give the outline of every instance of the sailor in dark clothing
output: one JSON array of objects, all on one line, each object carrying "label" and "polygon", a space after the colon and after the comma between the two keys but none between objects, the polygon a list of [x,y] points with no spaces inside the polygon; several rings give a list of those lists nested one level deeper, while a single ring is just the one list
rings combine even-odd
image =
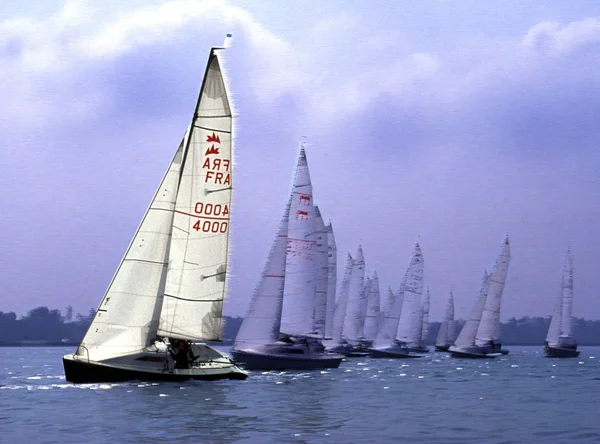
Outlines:
[{"label": "sailor in dark clothing", "polygon": [[188,344],[184,341],[173,341],[172,339],[171,343],[172,347],[168,348],[175,362],[175,369],[185,369],[189,368],[189,363],[190,361],[188,351]]}]

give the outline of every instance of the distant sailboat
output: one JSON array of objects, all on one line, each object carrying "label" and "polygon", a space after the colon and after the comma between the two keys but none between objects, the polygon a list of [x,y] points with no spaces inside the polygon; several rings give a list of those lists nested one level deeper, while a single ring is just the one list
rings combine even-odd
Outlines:
[{"label": "distant sailboat", "polygon": [[510,251],[508,237],[505,237],[501,252],[487,281],[487,295],[479,324],[476,331],[475,340],[475,345],[464,348],[459,345],[457,340],[456,347],[450,347],[448,351],[454,357],[477,358],[495,357],[499,355],[508,353],[508,351],[502,349],[499,341],[500,331],[500,312],[501,300],[507,275],[510,259]]},{"label": "distant sailboat", "polygon": [[323,336],[314,330],[317,283],[319,272],[317,259],[321,252],[317,248],[318,241],[315,235],[316,210],[312,203],[312,188],[305,151],[302,147],[298,160],[292,193],[276,239],[270,253],[259,284],[252,298],[249,309],[236,338],[232,356],[249,370],[270,370],[338,368],[343,356],[324,353],[325,349],[320,340]]},{"label": "distant sailboat", "polygon": [[337,302],[335,307],[332,331],[331,340],[326,342],[328,350],[335,353],[343,353],[347,351],[351,351],[351,348],[343,338],[343,328],[347,307],[348,293],[351,275],[354,261],[351,255],[348,252],[347,256],[342,279],[339,290],[337,293]]},{"label": "distant sailboat", "polygon": [[62,357],[67,381],[79,383],[124,381],[133,379],[152,380],[218,379],[224,378],[243,379],[248,376],[228,358],[200,341],[217,340],[221,334],[223,297],[225,293],[232,187],[232,111],[219,59],[219,48],[212,48],[190,127],[186,133],[103,298],[92,322],[76,352]]},{"label": "distant sailboat", "polygon": [[448,351],[448,348],[455,342],[455,319],[454,300],[453,293],[451,292],[448,300],[444,319],[441,324],[437,335],[435,347],[436,351]]},{"label": "distant sailboat", "polygon": [[[370,351],[373,358],[413,358],[423,356],[410,351],[410,347],[414,346],[420,339],[420,325],[421,321],[420,312],[420,300],[423,288],[423,279],[424,269],[423,256],[418,243],[416,243],[401,289],[404,297],[397,296],[391,309],[385,316],[381,327]],[[397,331],[393,331],[394,326],[397,326]]]},{"label": "distant sailboat", "polygon": [[573,287],[573,268],[570,249],[568,249],[563,270],[560,295],[555,306],[544,349],[546,357],[577,357],[580,353],[577,349],[577,345],[572,333],[572,309]]},{"label": "distant sailboat", "polygon": [[381,317],[380,314],[380,299],[379,280],[376,272],[374,272],[372,277],[368,286],[367,309],[363,331],[363,334],[365,345],[370,347],[375,339],[377,334]]}]

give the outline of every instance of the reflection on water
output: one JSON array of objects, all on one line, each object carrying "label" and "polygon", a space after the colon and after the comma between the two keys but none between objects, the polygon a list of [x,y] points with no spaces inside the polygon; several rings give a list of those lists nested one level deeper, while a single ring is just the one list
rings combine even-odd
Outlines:
[{"label": "reflection on water", "polygon": [[579,359],[555,360],[543,358],[541,347],[511,347],[511,355],[487,361],[449,359],[446,354],[434,353],[420,360],[348,359],[337,369],[306,372],[252,372],[246,381],[196,381],[173,383],[72,384],[65,382],[60,357],[71,349],[50,348],[0,348],[0,441],[7,442],[188,442],[192,443],[257,442],[331,443],[350,442],[555,442],[600,442],[599,407],[597,396],[600,355],[600,347],[583,347]]}]

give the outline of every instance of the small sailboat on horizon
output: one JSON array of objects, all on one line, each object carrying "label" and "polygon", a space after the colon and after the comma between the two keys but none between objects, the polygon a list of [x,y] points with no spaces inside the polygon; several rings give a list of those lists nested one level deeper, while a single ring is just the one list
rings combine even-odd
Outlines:
[{"label": "small sailboat on horizon", "polygon": [[545,357],[577,357],[580,353],[577,349],[577,345],[572,333],[572,310],[573,288],[573,267],[570,249],[568,249],[564,264],[561,285],[561,290],[556,304],[554,310],[544,348]]},{"label": "small sailboat on horizon", "polygon": [[[292,370],[338,368],[343,356],[325,353],[325,348],[322,343],[326,322],[316,323],[324,328],[322,332],[315,331],[315,316],[317,300],[317,288],[321,288],[320,297],[326,297],[326,285],[317,284],[318,277],[323,275],[324,262],[318,255],[327,254],[327,250],[323,245],[318,250],[316,237],[317,211],[313,203],[312,188],[305,150],[301,148],[297,164],[292,192],[274,242],[258,285],[252,296],[249,308],[238,333],[231,354],[247,370]],[[326,314],[326,307],[321,307],[320,314]],[[320,242],[327,242],[323,237]]]},{"label": "small sailboat on horizon", "polygon": [[73,383],[117,382],[135,379],[176,381],[190,379],[244,379],[248,376],[227,357],[202,342],[218,340],[222,329],[222,311],[226,285],[232,186],[232,111],[218,53],[224,47],[212,47],[191,123],[105,294],[87,331],[76,352],[63,357],[66,380]]}]

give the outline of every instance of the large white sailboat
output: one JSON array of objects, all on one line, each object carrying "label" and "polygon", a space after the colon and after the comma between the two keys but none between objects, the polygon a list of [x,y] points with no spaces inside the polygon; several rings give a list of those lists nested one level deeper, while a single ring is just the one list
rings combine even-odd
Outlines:
[{"label": "large white sailboat", "polygon": [[213,47],[210,52],[204,77],[191,123],[98,308],[91,324],[76,352],[63,357],[66,380],[72,382],[109,382],[135,379],[148,380],[219,379],[223,378],[242,379],[248,377],[229,358],[200,341],[218,340],[221,333],[223,300],[225,295],[232,189],[232,110],[219,58],[221,48]]},{"label": "large white sailboat", "polygon": [[450,347],[448,350],[452,357],[477,358],[495,357],[503,354],[507,354],[508,350],[503,350],[499,341],[500,331],[500,312],[501,302],[510,260],[510,252],[508,236],[506,236],[504,240],[500,254],[497,259],[493,269],[487,281],[487,293],[482,314],[475,334],[474,345],[463,347],[456,342],[455,347]]},{"label": "large white sailboat", "polygon": [[[321,256],[327,249],[317,247],[318,241],[316,235],[317,212],[313,204],[312,186],[305,152],[303,147],[299,155],[292,193],[276,238],[261,277],[259,284],[252,297],[249,309],[235,340],[232,356],[248,370],[272,370],[337,368],[342,360],[342,355],[327,354],[321,340],[324,334],[314,331],[315,311],[317,304],[317,288],[326,288],[317,284],[323,263]],[[323,318],[326,310],[322,307]]]},{"label": "large white sailboat", "polygon": [[451,291],[447,302],[445,316],[440,326],[436,339],[436,343],[435,347],[436,351],[448,351],[448,348],[455,342],[455,320],[454,299],[452,291]]},{"label": "large white sailboat", "polygon": [[556,303],[548,332],[544,349],[546,357],[577,357],[580,353],[577,349],[577,345],[572,333],[572,310],[573,288],[573,267],[570,249],[568,249],[563,269],[561,289],[558,299]]},{"label": "large white sailboat", "polygon": [[[420,339],[421,329],[421,297],[423,289],[423,281],[424,267],[423,256],[419,244],[416,243],[401,289],[403,296],[398,295],[389,312],[385,314],[381,327],[370,351],[373,358],[414,358],[423,356],[410,351],[410,348],[415,346]],[[392,329],[396,326],[397,330]]]}]

